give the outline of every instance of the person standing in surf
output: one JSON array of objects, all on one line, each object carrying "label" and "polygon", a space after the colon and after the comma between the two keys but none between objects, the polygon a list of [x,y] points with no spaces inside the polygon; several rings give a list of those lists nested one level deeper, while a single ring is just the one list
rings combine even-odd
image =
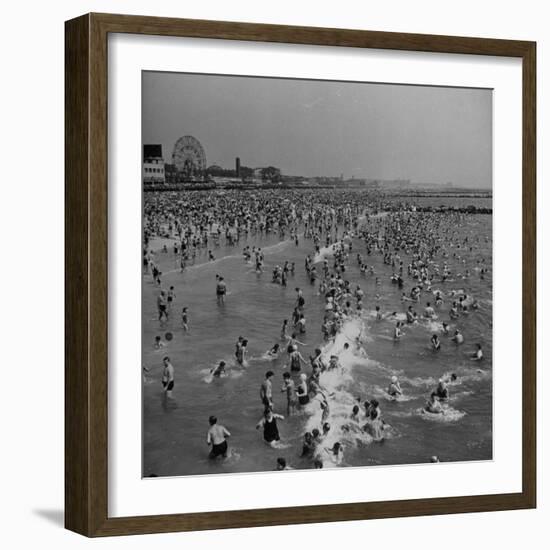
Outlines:
[{"label": "person standing in surf", "polygon": [[182,309],[181,316],[182,326],[184,331],[188,333],[189,328],[188,327],[188,307],[183,307]]},{"label": "person standing in surf", "polygon": [[220,456],[224,458],[227,458],[228,449],[227,438],[231,436],[230,432],[222,425],[217,424],[217,418],[213,415],[209,417],[210,428],[207,433],[207,444],[212,446],[209,456],[210,459],[214,459]]},{"label": "person standing in surf", "polygon": [[301,364],[307,365],[306,361],[298,350],[296,345],[293,345],[292,350],[289,357],[289,367],[292,372],[297,372],[301,371]]},{"label": "person standing in surf", "polygon": [[264,416],[261,419],[256,426],[256,430],[257,429],[263,428],[263,438],[265,442],[271,446],[273,446],[280,440],[280,436],[278,427],[277,423],[277,419],[283,420],[284,416],[274,413],[270,407],[264,412]]},{"label": "person standing in surf", "polygon": [[244,339],[243,339],[239,346],[238,344],[235,352],[237,363],[241,366],[246,366],[246,355],[248,350],[247,346],[248,344],[248,340]]},{"label": "person standing in surf", "polygon": [[261,385],[260,390],[260,397],[265,410],[271,409],[273,408],[272,389],[272,379],[274,375],[273,371],[266,371],[265,379]]},{"label": "person standing in surf", "polygon": [[170,361],[170,357],[166,356],[163,359],[163,367],[162,384],[165,394],[167,398],[172,398],[172,392],[174,385],[174,368]]},{"label": "person standing in surf", "polygon": [[227,289],[226,284],[223,277],[218,275],[216,275],[217,282],[216,287],[216,292],[217,300],[218,304],[222,305],[225,304],[225,297],[227,293]]},{"label": "person standing in surf", "polygon": [[300,288],[296,287],[295,290],[297,294],[296,305],[297,308],[300,312],[304,310],[303,309],[305,305],[305,299],[303,295],[303,291]]},{"label": "person standing in surf", "polygon": [[283,379],[284,381],[281,390],[282,393],[286,393],[287,401],[287,416],[291,415],[295,412],[296,408],[296,400],[297,402],[295,385],[289,372],[283,372]]}]

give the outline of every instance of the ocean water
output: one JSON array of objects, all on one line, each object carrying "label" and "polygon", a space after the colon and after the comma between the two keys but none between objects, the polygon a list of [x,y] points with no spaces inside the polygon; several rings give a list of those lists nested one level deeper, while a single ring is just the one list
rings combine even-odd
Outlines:
[{"label": "ocean water", "polygon": [[[321,382],[331,392],[329,421],[332,429],[323,445],[330,446],[338,440],[345,446],[342,466],[369,466],[428,462],[433,454],[443,461],[487,460],[492,458],[492,270],[482,281],[477,273],[478,260],[483,258],[489,268],[492,264],[492,215],[464,215],[455,229],[454,242],[469,237],[474,249],[449,247],[447,263],[455,275],[469,269],[471,276],[433,285],[445,293],[445,304],[437,310],[438,319],[405,326],[401,341],[393,342],[394,320],[377,321],[373,310],[379,305],[383,313],[397,312],[402,316],[410,302],[401,303],[401,291],[390,280],[392,270],[376,252],[366,257],[364,243],[355,237],[344,278],[365,290],[362,315],[347,321],[334,343],[324,343],[320,329],[325,302],[305,276],[304,257],[314,252],[313,242],[300,236],[299,245],[288,239],[281,242],[277,236],[242,238],[237,246],[212,247],[216,260],[208,262],[206,250],[182,274],[170,245],[167,253],[160,251],[161,245],[171,240],[152,240],[151,249],[159,249],[154,258],[162,272],[162,289],[174,286],[176,295],[170,320],[161,327],[157,319],[156,299],[159,290],[148,273],[143,276],[143,311],[142,358],[146,371],[143,383],[143,475],[171,476],[275,470],[277,457],[284,457],[292,468],[312,468],[311,460],[300,458],[304,431],[320,426],[321,407],[316,400],[295,415],[278,422],[281,439],[278,449],[264,444],[261,431],[254,429],[264,410],[258,393],[266,371],[274,371],[273,393],[276,413],[286,414],[286,395],[279,392],[288,360],[284,350],[277,359],[266,358],[266,351],[280,341],[282,319],[291,319],[298,286],[304,290],[307,331],[298,338],[305,344],[300,350],[305,359],[319,346],[327,357],[332,353],[339,353],[343,372],[323,374]],[[383,441],[376,441],[348,418],[354,403],[377,398],[387,427]],[[224,460],[209,461],[206,440],[209,416],[213,414],[231,432],[229,457]],[[441,376],[455,372],[459,380],[450,387],[451,397],[446,415],[428,415],[421,409]],[[464,292],[477,298],[480,308],[452,322],[448,314],[452,292]],[[174,400],[165,400],[161,387],[162,358],[168,354],[175,368]],[[252,264],[245,262],[241,252],[245,245],[261,246],[265,255],[264,274],[257,274]],[[286,260],[297,264],[286,288],[271,282],[271,270]],[[234,346],[239,335],[249,339],[248,364],[244,368],[234,364]],[[395,402],[385,392],[392,375],[398,375],[405,397]],[[452,333],[458,327],[466,339],[460,347],[441,333],[441,322],[448,322]],[[218,305],[215,293],[217,273],[226,279],[228,292],[225,305]],[[355,257],[360,252],[369,266],[373,264],[376,275],[361,275]],[[223,359],[227,364],[227,376],[213,380],[208,371]],[[484,360],[478,363],[469,360],[477,342],[483,345]],[[429,344],[431,334],[438,332],[442,343],[440,352],[431,351]],[[433,295],[424,291],[415,309],[421,315],[426,301],[433,301]],[[180,313],[183,306],[188,306],[189,332],[183,332]],[[166,347],[154,350],[154,337],[160,335]],[[341,354],[345,342],[350,342],[351,350]],[[355,339],[361,333],[361,349],[356,348]],[[406,267],[409,258],[401,253]]]}]

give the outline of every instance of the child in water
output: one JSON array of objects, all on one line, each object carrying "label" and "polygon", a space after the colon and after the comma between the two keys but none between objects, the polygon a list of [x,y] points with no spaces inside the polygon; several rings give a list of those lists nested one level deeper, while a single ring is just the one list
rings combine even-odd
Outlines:
[{"label": "child in water", "polygon": [[436,392],[432,392],[429,399],[426,404],[424,410],[427,412],[434,414],[444,414],[444,410],[437,396]]},{"label": "child in water", "polygon": [[395,399],[401,396],[403,392],[401,388],[397,377],[392,375],[391,379],[387,392],[389,395]]},{"label": "child in water", "polygon": [[430,341],[431,343],[431,347],[433,351],[439,351],[441,346],[441,343],[437,334],[433,334]]},{"label": "child in water", "polygon": [[225,361],[220,361],[220,362],[216,367],[212,368],[210,372],[212,376],[218,378],[222,376],[225,376],[226,373],[225,368],[226,364]]},{"label": "child in water", "polygon": [[277,342],[267,353],[272,359],[274,359],[279,355],[280,351],[280,346]]},{"label": "child in water", "polygon": [[476,361],[481,361],[483,358],[483,353],[481,344],[477,344],[477,350],[471,354],[471,360]]},{"label": "child in water", "polygon": [[397,321],[394,330],[394,340],[397,341],[402,337],[403,333],[401,330],[402,323],[399,321]]},{"label": "child in water", "polygon": [[181,315],[182,321],[182,326],[185,332],[189,331],[188,326],[188,314],[187,312],[188,308],[183,306]]},{"label": "child in water", "polygon": [[335,442],[332,448],[325,447],[324,449],[328,454],[331,461],[335,465],[339,465],[343,462],[344,450],[343,445],[339,442]]}]

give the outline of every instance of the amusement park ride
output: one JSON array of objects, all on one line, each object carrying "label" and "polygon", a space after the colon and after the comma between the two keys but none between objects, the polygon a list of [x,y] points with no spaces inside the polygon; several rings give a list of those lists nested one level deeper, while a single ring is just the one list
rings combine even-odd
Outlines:
[{"label": "amusement park ride", "polygon": [[186,135],[178,139],[175,144],[172,155],[172,162],[177,171],[177,182],[203,181],[206,177],[206,158],[204,149],[199,141],[192,136]]}]

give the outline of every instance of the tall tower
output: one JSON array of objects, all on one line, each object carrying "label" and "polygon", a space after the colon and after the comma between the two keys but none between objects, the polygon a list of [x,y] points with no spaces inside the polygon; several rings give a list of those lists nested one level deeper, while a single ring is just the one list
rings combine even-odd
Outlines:
[{"label": "tall tower", "polygon": [[238,157],[236,157],[235,162],[235,167],[236,177],[240,177],[240,158]]}]

